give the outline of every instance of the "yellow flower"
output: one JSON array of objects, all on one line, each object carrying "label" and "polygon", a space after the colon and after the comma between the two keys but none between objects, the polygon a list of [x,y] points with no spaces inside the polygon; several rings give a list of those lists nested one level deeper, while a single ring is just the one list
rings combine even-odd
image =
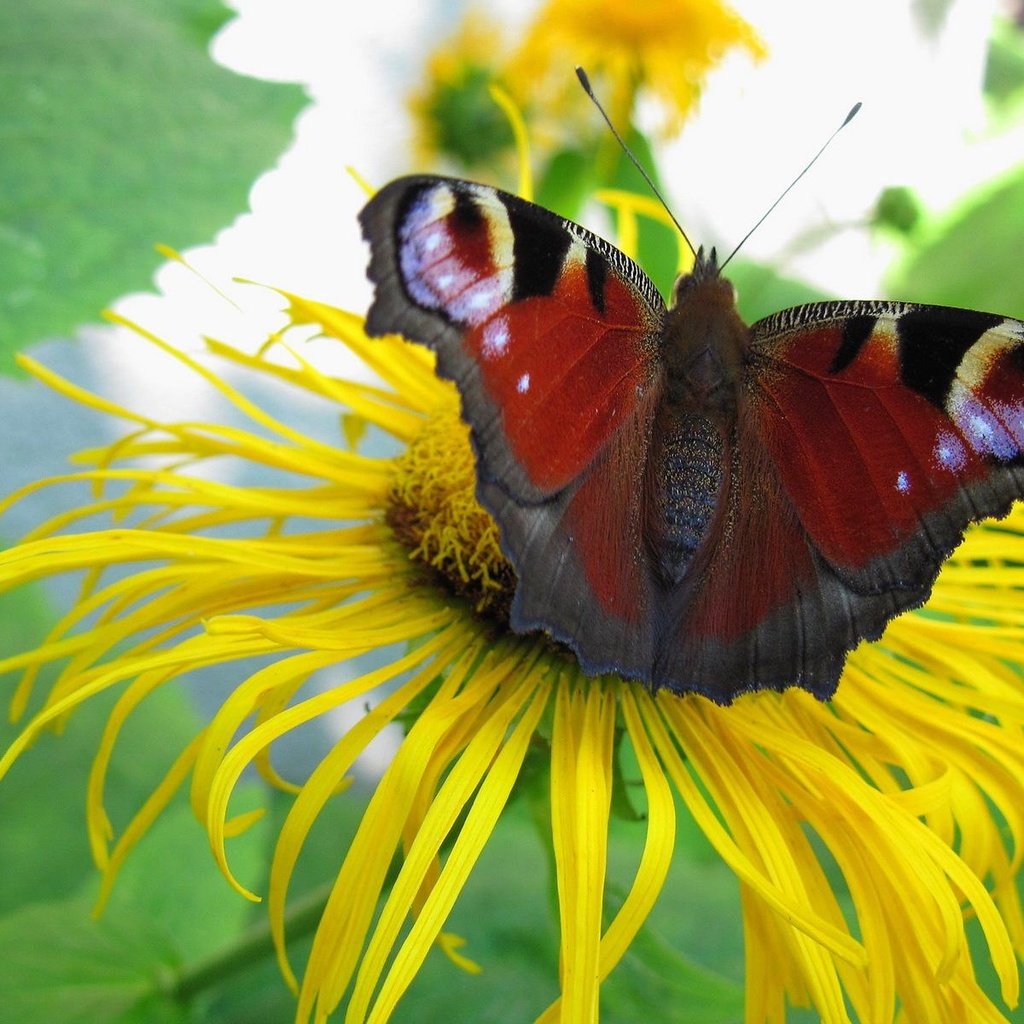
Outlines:
[{"label": "yellow flower", "polygon": [[[247,765],[295,796],[280,832],[265,893],[282,969],[297,991],[297,1019],[321,1021],[344,1003],[346,1022],[387,1021],[435,943],[470,970],[444,924],[508,802],[530,749],[549,751],[551,825],[560,919],[560,962],[549,966],[559,1001],[535,1008],[539,1021],[595,1022],[600,985],[628,948],[658,897],[672,858],[679,801],[740,880],[746,953],[747,1022],[782,1022],[787,1004],[813,1007],[824,1021],[925,1021],[1002,1020],[1001,1012],[978,984],[964,920],[976,918],[1006,1006],[1016,1004],[1024,928],[1015,884],[1024,837],[1024,689],[1009,662],[1024,663],[1024,512],[974,529],[941,576],[927,609],[894,620],[882,642],[855,651],[833,702],[823,705],[802,690],[746,695],[727,708],[606,678],[585,678],[570,658],[539,636],[512,636],[500,623],[510,584],[492,525],[473,500],[473,464],[456,397],[433,373],[429,353],[396,339],[368,340],[358,316],[290,296],[292,323],[318,325],[380,375],[381,387],[329,377],[289,348],[250,356],[213,342],[213,354],[292,387],[298,408],[315,396],[398,442],[399,455],[373,456],[311,437],[260,409],[205,366],[140,330],[224,394],[253,426],[167,421],[96,398],[27,359],[27,368],[71,398],[135,423],[135,430],[107,449],[82,454],[83,469],[66,477],[95,484],[93,502],[56,518],[0,556],[0,582],[5,588],[58,573],[85,571],[88,584],[79,602],[38,648],[6,657],[0,671],[25,671],[12,710],[22,713],[37,669],[63,662],[44,703],[0,762],[3,773],[37,735],[104,690],[119,691],[88,782],[89,830],[105,893],[129,850],[186,780],[219,864],[238,891],[251,895],[232,875],[226,842],[252,819],[231,817],[230,796]],[[231,664],[257,654],[270,660],[236,687],[126,827],[113,838],[102,804],[107,768],[123,724],[145,697],[202,666]],[[293,870],[312,825],[369,742],[396,720],[407,730],[343,857],[300,981],[294,977],[286,946],[285,913]],[[609,867],[608,834],[618,730],[638,767],[646,840],[630,880]],[[274,773],[269,752],[276,741],[353,699],[367,707],[305,780],[293,785]],[[309,697],[299,691],[313,673],[400,644],[384,663]],[[255,464],[278,472],[280,483],[258,486],[213,482],[204,467],[212,460]],[[616,912],[606,918],[605,887],[625,882],[628,893]],[[76,523],[96,514],[111,517],[108,527],[75,533]],[[842,903],[834,886],[840,876],[850,895]]]},{"label": "yellow flower", "polygon": [[532,23],[524,41],[505,66],[505,77],[520,97],[528,97],[549,113],[567,114],[579,109],[584,97],[571,71],[574,65],[583,65],[606,97],[612,121],[621,127],[628,124],[638,89],[651,90],[664,112],[663,132],[676,133],[692,110],[707,75],[732,48],[741,47],[756,59],[765,55],[765,49],[752,27],[719,0],[640,0],[631,4],[614,0],[550,0]]},{"label": "yellow flower", "polygon": [[439,157],[455,161],[464,169],[486,164],[490,169],[503,155],[511,159],[513,138],[507,120],[492,98],[489,87],[496,81],[497,56],[504,50],[500,29],[477,10],[471,10],[452,37],[431,53],[426,62],[423,85],[410,97],[409,104],[416,132],[415,143],[417,162],[427,166]]}]

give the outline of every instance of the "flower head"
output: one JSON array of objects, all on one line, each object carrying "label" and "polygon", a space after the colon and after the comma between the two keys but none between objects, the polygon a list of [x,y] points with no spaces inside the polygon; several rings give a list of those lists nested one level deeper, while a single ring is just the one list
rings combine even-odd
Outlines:
[{"label": "flower head", "polygon": [[[473,496],[472,455],[453,390],[434,376],[429,354],[396,338],[369,341],[357,316],[291,296],[291,322],[316,325],[366,362],[383,381],[371,387],[325,375],[291,349],[252,357],[215,342],[212,354],[288,384],[300,404],[315,395],[393,439],[398,455],[370,455],[306,435],[262,410],[202,363],[172,350],[251,421],[249,428],[162,420],[91,396],[29,361],[27,368],[71,397],[133,421],[136,430],[110,448],[82,455],[86,468],[66,478],[92,481],[95,501],[50,522],[0,556],[3,587],[54,573],[86,570],[89,586],[41,647],[5,658],[0,670],[27,672],[13,702],[20,714],[38,668],[64,662],[44,704],[0,763],[4,772],[39,733],[103,690],[120,690],[89,783],[89,829],[106,892],[129,850],[185,780],[218,862],[239,891],[251,895],[232,875],[226,840],[251,820],[230,815],[231,792],[248,765],[295,796],[279,834],[266,890],[282,971],[297,989],[298,1020],[322,1020],[344,1002],[347,1021],[386,1021],[435,944],[472,970],[444,923],[515,789],[530,750],[546,750],[550,775],[550,827],[560,919],[559,999],[538,1020],[597,1021],[599,986],[620,960],[659,896],[673,854],[678,800],[740,879],[747,955],[747,1020],[781,1021],[787,1004],[812,1006],[825,1022],[894,1020],[1001,1020],[1000,1012],[979,985],[965,935],[965,918],[976,916],[1006,1004],[1015,1004],[1024,931],[1015,881],[1024,839],[1024,693],[1010,662],[1024,662],[1024,513],[975,528],[940,578],[928,608],[893,621],[883,641],[854,652],[834,701],[824,705],[802,691],[748,694],[726,709],[699,697],[650,692],[612,677],[588,678],[544,637],[510,635],[503,614],[510,583],[495,531]],[[112,838],[102,804],[107,768],[123,723],[149,694],[203,666],[232,664],[253,654],[270,660],[237,686],[122,832]],[[300,982],[289,961],[285,919],[291,877],[312,825],[373,736],[403,720],[407,731],[342,858]],[[608,918],[604,892],[615,879],[607,857],[617,732],[633,753],[643,794],[645,843],[620,907]],[[353,699],[366,709],[303,781],[283,781],[270,764],[274,742]],[[203,466],[224,459],[259,464],[282,478],[261,486],[212,482]],[[312,675],[373,651],[392,651],[380,664],[308,696],[302,688]],[[93,515],[111,520],[93,531],[75,527]]]},{"label": "flower head", "polygon": [[492,99],[490,88],[496,80],[496,56],[503,48],[500,30],[477,10],[472,10],[454,35],[441,46],[432,51],[426,63],[423,84],[411,97],[410,104],[417,130],[416,147],[422,163],[428,164],[437,156],[452,160],[467,169],[486,163],[491,165],[503,155],[511,155],[513,139],[507,120]]},{"label": "flower head", "polygon": [[606,88],[613,124],[628,125],[638,89],[650,89],[664,112],[663,130],[669,134],[677,132],[695,105],[707,74],[734,48],[743,48],[754,58],[764,57],[765,49],[755,32],[743,19],[719,0],[646,0],[628,5],[607,0],[550,0],[531,25],[526,38],[507,63],[506,76],[522,95],[545,97],[544,108],[564,110],[568,101],[581,101],[582,95],[568,69],[581,64]]}]

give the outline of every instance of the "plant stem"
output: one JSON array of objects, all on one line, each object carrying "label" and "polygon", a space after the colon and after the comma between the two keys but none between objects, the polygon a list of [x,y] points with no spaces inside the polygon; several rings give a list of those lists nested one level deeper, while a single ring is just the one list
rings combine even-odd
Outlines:
[{"label": "plant stem", "polygon": [[[169,998],[177,1002],[184,1003],[235,974],[272,955],[274,948],[269,920],[265,918],[247,930],[230,946],[193,964],[186,965],[173,975],[165,990]],[[293,903],[285,916],[285,930],[290,939],[312,933],[321,918],[333,883],[327,883]]]}]

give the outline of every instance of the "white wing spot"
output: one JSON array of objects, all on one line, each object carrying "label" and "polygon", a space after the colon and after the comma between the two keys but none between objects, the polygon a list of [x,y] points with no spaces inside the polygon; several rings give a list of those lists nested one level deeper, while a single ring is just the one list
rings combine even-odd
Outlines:
[{"label": "white wing spot", "polygon": [[504,355],[509,345],[510,337],[508,321],[506,317],[497,317],[487,322],[482,333],[482,355],[488,359],[494,359]]},{"label": "white wing spot", "polygon": [[986,441],[990,441],[993,435],[993,429],[991,424],[983,417],[977,414],[970,417],[970,430],[979,440]]},{"label": "white wing spot", "polygon": [[518,380],[516,386],[518,393],[523,394],[528,393],[530,386],[530,373],[524,373]]},{"label": "white wing spot", "polygon": [[934,450],[934,457],[942,468],[955,472],[963,469],[966,464],[966,453],[962,441],[956,436],[949,432],[943,431],[937,438]]},{"label": "white wing spot", "polygon": [[985,402],[958,381],[951,388],[946,410],[956,425],[965,436],[966,441],[975,452],[984,455],[991,455],[1005,462],[1019,454],[1019,445]]},{"label": "white wing spot", "polygon": [[910,489],[910,480],[906,470],[902,470],[897,474],[896,489],[901,493],[908,493]]},{"label": "white wing spot", "polygon": [[[502,270],[488,277],[478,280],[448,302],[446,307],[448,314],[453,320],[471,326],[479,326],[495,314],[511,300],[512,284],[512,270]],[[467,270],[467,278],[473,276]]]},{"label": "white wing spot", "polygon": [[425,254],[432,254],[444,243],[449,241],[448,233],[444,228],[434,227],[423,232],[421,239],[422,252]]}]

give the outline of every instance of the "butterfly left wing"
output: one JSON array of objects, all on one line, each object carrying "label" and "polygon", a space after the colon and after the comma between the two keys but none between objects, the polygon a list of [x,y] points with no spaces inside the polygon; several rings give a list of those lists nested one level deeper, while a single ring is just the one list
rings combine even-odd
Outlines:
[{"label": "butterfly left wing", "polygon": [[857,636],[878,637],[892,615],[925,602],[941,565],[960,542],[969,523],[1006,514],[1014,500],[1024,496],[1024,323],[1003,316],[958,309],[891,302],[826,302],[787,310],[754,324],[750,366],[751,406],[757,429],[788,498],[807,536],[840,585],[845,618],[855,620]]},{"label": "butterfly left wing", "polygon": [[438,373],[456,384],[477,457],[478,497],[499,524],[503,546],[519,577],[511,615],[516,630],[543,628],[575,649],[589,672],[617,669],[629,675],[649,677],[652,652],[650,569],[643,543],[644,474],[653,416],[663,383],[656,338],[666,309],[653,284],[632,261],[600,238],[544,209],[492,188],[453,179],[423,176],[399,179],[379,191],[360,216],[372,253],[368,274],[377,291],[367,319],[368,334],[399,333],[436,351]]}]

